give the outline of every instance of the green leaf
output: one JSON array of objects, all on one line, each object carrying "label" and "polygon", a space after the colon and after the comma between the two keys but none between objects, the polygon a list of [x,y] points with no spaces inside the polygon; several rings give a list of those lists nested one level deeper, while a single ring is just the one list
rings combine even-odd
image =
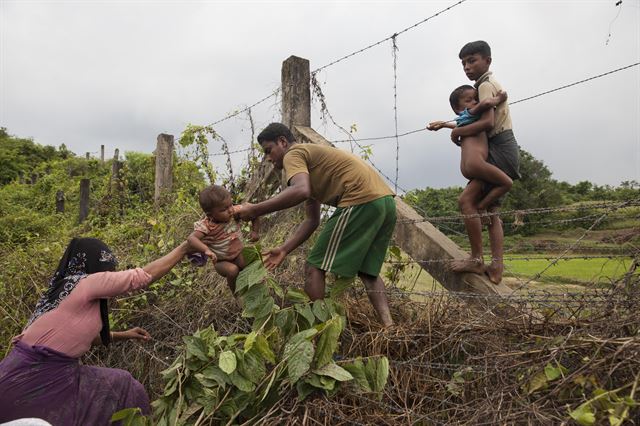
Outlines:
[{"label": "green leaf", "polygon": [[548,382],[547,375],[543,372],[539,372],[531,379],[528,385],[527,389],[527,393],[530,394],[546,386]]},{"label": "green leaf", "polygon": [[291,353],[287,363],[287,370],[289,379],[292,384],[297,382],[310,368],[310,366],[314,353],[314,348],[311,342],[304,340],[296,345],[294,350]]},{"label": "green leaf", "polygon": [[247,353],[253,346],[257,336],[257,332],[253,331],[248,334],[244,343],[244,352]]},{"label": "green leaf", "polygon": [[360,358],[356,358],[353,362],[347,364],[343,364],[343,368],[345,368],[354,378],[355,382],[360,389],[364,392],[371,392],[372,390],[366,377],[364,364]]},{"label": "green leaf", "polygon": [[321,376],[317,374],[312,373],[303,381],[309,384],[316,388],[325,390],[330,391],[335,388],[336,380],[330,377]]},{"label": "green leaf", "polygon": [[285,294],[285,299],[293,303],[305,303],[310,301],[310,300],[307,294],[301,290],[295,289],[290,288],[289,290],[288,288],[286,295]]},{"label": "green leaf", "polygon": [[309,327],[313,326],[315,322],[315,317],[311,308],[310,305],[306,304],[296,304],[295,307],[295,311],[299,313],[306,321]]},{"label": "green leaf", "polygon": [[329,293],[330,298],[334,299],[338,297],[343,294],[346,290],[352,286],[355,280],[355,277],[341,277],[336,279],[334,283],[330,286]]},{"label": "green leaf", "polygon": [[255,349],[264,359],[273,364],[277,363],[276,362],[275,355],[271,349],[269,345],[268,341],[263,335],[259,335],[256,337],[255,346],[254,344]]},{"label": "green leaf", "polygon": [[310,328],[312,329],[307,329],[299,332],[292,336],[286,344],[284,349],[283,356],[284,358],[288,358],[291,354],[301,342],[307,341],[317,334],[317,330],[314,328]]},{"label": "green leaf", "polygon": [[283,299],[285,295],[283,290],[281,286],[273,279],[271,278],[267,278],[267,282],[269,286],[274,292],[277,296]]},{"label": "green leaf", "polygon": [[583,426],[590,426],[594,424],[596,419],[595,420],[595,415],[591,406],[589,403],[584,403],[577,408],[568,414],[576,421],[576,422]]},{"label": "green leaf", "polygon": [[219,366],[222,371],[228,374],[230,374],[234,372],[236,368],[237,364],[236,355],[231,351],[225,351],[220,354],[219,361]]},{"label": "green leaf", "polygon": [[266,275],[266,270],[261,262],[255,261],[243,269],[239,274],[236,281],[236,288],[235,292],[239,294],[243,291],[262,281]]},{"label": "green leaf", "polygon": [[263,361],[257,355],[252,352],[248,352],[238,359],[238,372],[243,376],[252,382],[256,384],[260,383],[266,375],[266,368]]},{"label": "green leaf", "polygon": [[375,379],[372,387],[374,392],[381,392],[386,385],[388,377],[389,371],[389,364],[388,359],[384,356],[380,356],[382,357],[377,358],[377,362]]},{"label": "green leaf", "polygon": [[549,363],[545,366],[544,371],[544,373],[548,381],[552,381],[562,376],[563,373],[566,372],[566,368],[558,364],[558,367],[554,367],[550,364]]},{"label": "green leaf", "polygon": [[193,336],[183,336],[183,341],[185,342],[187,355],[188,358],[194,356],[203,361],[208,361],[209,359],[207,355],[206,356],[207,349],[204,343],[200,338]]},{"label": "green leaf", "polygon": [[140,408],[128,408],[121,410],[114,413],[111,418],[111,422],[114,422],[126,419],[129,419],[134,417],[136,413],[140,413]]},{"label": "green leaf", "polygon": [[320,299],[313,302],[312,312],[315,316],[320,322],[324,322],[328,320],[331,316],[327,305],[324,300]]},{"label": "green leaf", "polygon": [[310,394],[315,390],[315,387],[309,384],[304,381],[299,381],[296,383],[296,387],[298,394],[298,398],[301,402],[302,401]]},{"label": "green leaf", "polygon": [[[347,370],[341,367],[334,363],[330,363],[320,368],[313,370],[313,372],[319,375],[323,376],[327,376],[341,382],[352,380],[355,378]],[[386,377],[385,382],[386,384]]]},{"label": "green leaf", "polygon": [[213,380],[218,383],[219,386],[224,387],[228,383],[228,379],[226,374],[218,367],[211,365],[206,368],[200,373],[204,378],[208,379]]},{"label": "green leaf", "polygon": [[333,358],[333,355],[337,349],[340,335],[343,329],[343,324],[342,317],[338,316],[334,316],[333,318],[325,323],[324,329],[318,341],[316,355],[316,366],[321,367],[331,362]]},{"label": "green leaf", "polygon": [[247,246],[243,247],[242,254],[246,264],[250,265],[254,262],[258,261],[258,263],[262,263],[261,259],[260,250],[260,245],[254,246]]},{"label": "green leaf", "polygon": [[235,371],[229,375],[232,384],[240,390],[244,392],[251,392],[255,389],[255,385],[250,381],[241,375],[236,371]]}]

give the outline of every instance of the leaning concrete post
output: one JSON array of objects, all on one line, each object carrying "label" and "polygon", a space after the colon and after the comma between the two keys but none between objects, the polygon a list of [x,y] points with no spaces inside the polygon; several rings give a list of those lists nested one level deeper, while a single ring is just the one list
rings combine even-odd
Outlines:
[{"label": "leaning concrete post", "polygon": [[80,224],[87,218],[89,211],[90,182],[90,179],[85,178],[80,180],[80,196],[79,219]]},{"label": "leaning concrete post", "polygon": [[157,138],[157,145],[155,153],[156,160],[154,198],[154,206],[159,207],[165,200],[168,194],[171,192],[173,179],[172,170],[173,158],[174,136],[166,134],[160,134]]},{"label": "leaning concrete post", "polygon": [[61,213],[65,212],[64,211],[65,206],[65,198],[64,193],[61,189],[56,192],[56,212]]}]

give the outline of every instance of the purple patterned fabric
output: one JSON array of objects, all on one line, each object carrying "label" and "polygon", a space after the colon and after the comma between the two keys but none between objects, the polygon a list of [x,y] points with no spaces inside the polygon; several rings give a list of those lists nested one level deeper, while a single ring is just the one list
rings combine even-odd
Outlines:
[{"label": "purple patterned fabric", "polygon": [[10,353],[0,364],[0,423],[24,417],[34,417],[41,418],[56,426],[93,425],[110,425],[110,419],[113,413],[125,408],[139,407],[145,415],[150,413],[149,399],[143,386],[124,370],[81,365],[78,360],[43,346],[30,346],[22,342],[18,341]]}]

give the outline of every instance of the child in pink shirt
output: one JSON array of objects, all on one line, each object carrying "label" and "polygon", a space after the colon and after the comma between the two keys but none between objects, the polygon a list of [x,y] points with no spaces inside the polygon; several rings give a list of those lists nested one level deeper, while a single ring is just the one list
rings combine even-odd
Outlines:
[{"label": "child in pink shirt", "polygon": [[[235,282],[240,271],[246,266],[242,253],[243,246],[240,227],[234,216],[238,214],[242,207],[232,205],[231,194],[223,187],[216,185],[212,185],[199,192],[199,203],[207,217],[194,223],[194,230],[188,237],[189,244],[200,252],[189,256],[195,264],[204,265],[208,256],[215,264],[215,270],[226,279],[231,292],[235,292]],[[259,222],[254,219],[249,239],[253,242],[259,239]]]}]

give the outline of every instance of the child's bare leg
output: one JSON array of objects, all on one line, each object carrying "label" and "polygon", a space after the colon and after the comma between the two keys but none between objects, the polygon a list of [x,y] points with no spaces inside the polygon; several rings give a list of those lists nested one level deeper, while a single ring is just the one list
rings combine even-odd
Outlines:
[{"label": "child's bare leg", "polygon": [[[504,268],[503,259],[503,255],[504,251],[503,242],[504,239],[502,222],[500,217],[496,215],[489,226],[488,231],[491,249],[492,259],[491,263],[485,268],[485,272],[489,278],[493,283],[498,284],[501,282]],[[497,205],[490,208],[490,213],[498,212],[499,208]]]},{"label": "child's bare leg", "polygon": [[[471,248],[471,256],[466,259],[456,259],[452,260],[447,264],[450,270],[456,272],[463,272],[484,273],[484,267],[482,257],[482,225],[479,217],[471,217],[463,219],[468,236]],[[460,196],[458,201],[460,210],[463,215],[473,215],[478,213],[476,203],[482,192],[483,183],[474,179],[469,183]]]},{"label": "child's bare leg", "polygon": [[235,285],[237,277],[240,271],[240,269],[237,264],[229,261],[218,261],[215,265],[215,269],[219,274],[227,279],[228,286],[232,293],[235,293]]},{"label": "child's bare leg", "polygon": [[[494,185],[492,189],[478,202],[477,209],[481,212],[485,212],[489,206],[510,190],[513,182],[511,178],[499,168],[487,162],[488,152],[488,145],[485,133],[478,135],[464,138],[462,144],[462,153],[461,170],[464,176],[470,179],[478,179]],[[490,220],[483,221],[488,224]]]}]

